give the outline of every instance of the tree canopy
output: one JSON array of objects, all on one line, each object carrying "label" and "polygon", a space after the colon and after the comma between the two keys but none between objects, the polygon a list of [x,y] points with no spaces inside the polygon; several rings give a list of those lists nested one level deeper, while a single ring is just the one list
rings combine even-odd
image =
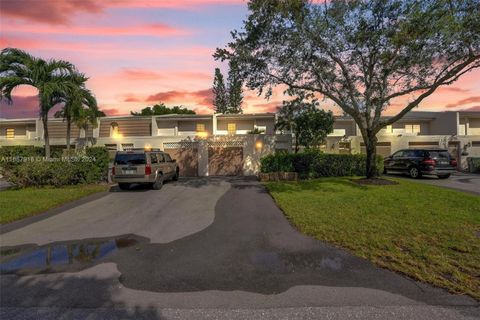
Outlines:
[{"label": "tree canopy", "polygon": [[299,146],[303,146],[307,148],[318,147],[325,142],[327,135],[333,132],[334,117],[331,111],[327,112],[323,110],[318,110],[318,101],[306,101],[301,98],[297,98],[289,101],[284,101],[282,107],[278,108],[277,117],[276,130],[289,131],[293,134],[295,141],[295,152],[298,152]]},{"label": "tree canopy", "polygon": [[215,113],[232,114],[238,114],[243,112],[242,108],[243,98],[243,81],[238,70],[238,66],[234,61],[230,61],[227,83],[225,86],[224,77],[219,68],[215,68],[215,73],[213,87],[212,91],[214,96],[213,103]]},{"label": "tree canopy", "polygon": [[213,87],[213,93],[214,97],[213,104],[215,109],[214,110],[215,113],[228,113],[228,106],[229,102],[228,99],[228,95],[223,75],[218,67],[215,71]]},{"label": "tree canopy", "polygon": [[187,107],[179,106],[174,106],[171,108],[167,107],[164,103],[161,103],[157,104],[153,105],[155,106],[149,107],[144,108],[139,112],[130,111],[131,115],[138,116],[164,115],[171,114],[196,114],[195,111],[185,108]]},{"label": "tree canopy", "polygon": [[[320,97],[330,100],[355,120],[362,134],[367,150],[367,177],[375,176],[376,135],[384,127],[397,121],[441,87],[452,84],[461,76],[480,65],[480,0],[451,1],[447,0],[362,0],[352,1],[332,0],[321,3],[302,0],[251,0],[248,5],[250,13],[241,31],[232,31],[233,40],[226,48],[217,50],[215,58],[235,61],[247,87],[269,97],[276,85],[286,86],[288,94]],[[405,101],[403,107],[388,118],[382,116],[394,101]]]}]

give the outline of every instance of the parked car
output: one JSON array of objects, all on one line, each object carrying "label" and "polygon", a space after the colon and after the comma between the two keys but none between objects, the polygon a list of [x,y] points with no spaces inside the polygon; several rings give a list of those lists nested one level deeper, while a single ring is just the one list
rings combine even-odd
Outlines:
[{"label": "parked car", "polygon": [[179,176],[179,169],[175,159],[171,159],[170,154],[154,149],[133,149],[129,151],[120,151],[116,152],[114,163],[112,169],[112,181],[118,183],[120,189],[128,189],[131,184],[150,184],[152,188],[158,190],[163,186],[163,182],[170,179],[177,180]]},{"label": "parked car", "polygon": [[448,178],[452,173],[456,172],[457,163],[456,159],[453,159],[448,151],[444,149],[404,149],[396,152],[390,156],[384,159],[384,173],[404,173],[408,174],[413,178],[419,178],[423,175],[435,175],[442,179]]}]

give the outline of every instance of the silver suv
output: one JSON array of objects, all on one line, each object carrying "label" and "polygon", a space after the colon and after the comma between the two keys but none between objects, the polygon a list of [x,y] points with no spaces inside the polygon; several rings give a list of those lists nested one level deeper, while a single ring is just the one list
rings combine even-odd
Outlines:
[{"label": "silver suv", "polygon": [[170,179],[177,180],[179,176],[179,169],[175,159],[171,159],[169,154],[156,149],[133,149],[130,151],[117,151],[112,169],[112,181],[118,183],[120,189],[124,190],[129,188],[131,184],[149,184],[156,190],[161,189],[164,181]]}]

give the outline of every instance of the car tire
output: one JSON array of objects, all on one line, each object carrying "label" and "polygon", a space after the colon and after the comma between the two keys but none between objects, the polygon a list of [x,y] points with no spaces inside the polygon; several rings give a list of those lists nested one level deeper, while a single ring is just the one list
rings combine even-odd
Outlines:
[{"label": "car tire", "polygon": [[172,178],[173,181],[178,181],[179,177],[179,169],[177,168],[175,173],[173,177]]},{"label": "car tire", "polygon": [[410,177],[414,179],[417,179],[422,177],[421,173],[418,167],[414,166],[410,167],[408,172]]},{"label": "car tire", "polygon": [[160,190],[163,186],[163,178],[160,174],[157,178],[156,182],[152,184],[152,188],[155,190]]},{"label": "car tire", "polygon": [[437,177],[440,179],[448,179],[449,178],[451,174],[446,174],[444,175],[438,175]]},{"label": "car tire", "polygon": [[128,190],[130,188],[130,184],[128,183],[119,183],[118,185],[121,190]]}]

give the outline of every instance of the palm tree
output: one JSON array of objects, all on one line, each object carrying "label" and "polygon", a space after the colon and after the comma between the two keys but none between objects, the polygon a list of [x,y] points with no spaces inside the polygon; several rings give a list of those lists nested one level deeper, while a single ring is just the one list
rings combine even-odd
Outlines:
[{"label": "palm tree", "polygon": [[74,65],[69,62],[62,60],[56,60],[52,59],[47,61],[43,59],[35,57],[22,50],[13,48],[5,48],[0,53],[0,99],[6,99],[8,103],[12,103],[11,93],[17,87],[23,85],[28,85],[37,88],[39,100],[39,113],[44,127],[45,157],[50,158],[50,146],[48,130],[48,114],[51,109],[67,91],[76,85],[72,79],[72,74],[76,72]]},{"label": "palm tree", "polygon": [[[105,114],[102,111],[98,110],[94,96],[90,96],[94,99],[92,100],[87,108],[81,108],[77,109],[73,116],[73,121],[79,128],[84,130],[87,135],[89,127],[96,128],[98,124],[97,122],[97,118]],[[86,136],[87,142],[89,137]]]},{"label": "palm tree", "polygon": [[[85,107],[94,111],[90,114],[96,115],[95,111],[98,110],[96,100],[91,91],[85,88],[85,82],[89,79],[80,73],[72,74],[73,80],[76,84],[76,86],[72,86],[68,91],[64,93],[64,96],[60,99],[64,104],[63,108],[55,113],[55,118],[63,118],[67,124],[67,129],[66,138],[67,150],[70,150],[71,127],[72,121],[77,122],[83,122],[82,118],[89,114],[84,111]],[[78,128],[86,129],[83,125]],[[96,116],[95,118],[91,121],[96,121]]]}]

